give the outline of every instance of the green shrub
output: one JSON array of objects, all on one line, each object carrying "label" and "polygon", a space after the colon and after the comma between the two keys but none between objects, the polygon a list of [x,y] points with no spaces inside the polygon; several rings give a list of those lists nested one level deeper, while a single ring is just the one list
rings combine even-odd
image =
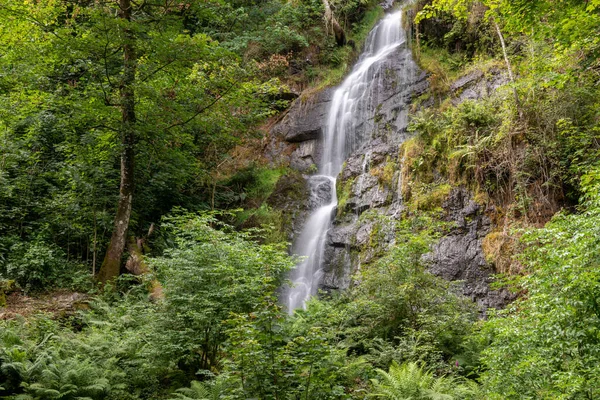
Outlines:
[{"label": "green shrub", "polygon": [[226,338],[223,322],[233,313],[248,313],[256,311],[261,305],[261,299],[265,294],[272,293],[282,284],[285,272],[291,268],[294,262],[287,254],[283,245],[259,245],[256,240],[260,238],[259,231],[239,232],[219,221],[211,214],[196,215],[183,213],[166,219],[163,228],[173,231],[174,247],[166,251],[164,256],[150,259],[150,263],[157,271],[158,276],[164,287],[165,299],[157,319],[156,341],[160,344],[160,356],[178,365],[181,370],[194,373],[200,369],[211,370],[220,369],[221,346]]},{"label": "green shrub", "polygon": [[170,400],[222,400],[229,390],[227,382],[222,378],[225,376],[221,376],[213,382],[206,382],[192,381],[189,388],[179,388]]},{"label": "green shrub", "polygon": [[40,240],[29,242],[17,242],[11,245],[9,249],[9,254],[4,265],[0,264],[0,274],[5,274],[7,278],[13,279],[23,288],[27,290],[45,288],[54,284],[60,279],[65,277],[68,272],[72,272],[73,266],[66,260],[66,255],[60,247]]}]

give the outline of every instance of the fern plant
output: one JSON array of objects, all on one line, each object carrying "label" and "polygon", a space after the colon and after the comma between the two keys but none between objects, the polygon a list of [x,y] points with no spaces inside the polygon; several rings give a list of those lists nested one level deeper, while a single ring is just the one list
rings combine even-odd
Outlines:
[{"label": "fern plant", "polygon": [[100,371],[92,365],[89,361],[69,360],[57,360],[44,367],[36,381],[32,383],[23,383],[22,385],[26,392],[31,395],[33,399],[55,399],[68,400],[91,399],[101,399],[107,396],[111,388],[107,379],[100,376]]},{"label": "fern plant", "polygon": [[453,377],[435,377],[433,372],[414,362],[410,362],[399,365],[395,362],[393,362],[388,372],[381,370],[377,370],[381,379],[373,379],[374,392],[369,397],[378,397],[391,400],[453,400],[473,398],[477,391],[476,383],[470,384]]},{"label": "fern plant", "polygon": [[190,388],[182,388],[178,390],[170,400],[219,400],[224,399],[229,385],[223,380],[217,379],[211,383],[194,381],[191,382]]}]

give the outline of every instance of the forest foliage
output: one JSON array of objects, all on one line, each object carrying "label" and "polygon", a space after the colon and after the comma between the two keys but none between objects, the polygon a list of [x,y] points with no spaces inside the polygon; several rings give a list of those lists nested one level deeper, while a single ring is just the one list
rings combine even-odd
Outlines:
[{"label": "forest foliage", "polygon": [[[404,144],[407,186],[403,190],[408,207],[399,220],[386,217],[394,228],[396,245],[352,278],[359,283],[343,293],[324,293],[290,316],[281,308],[278,291],[298,259],[288,255],[284,237],[268,224],[277,218],[265,201],[286,168],[272,168],[255,162],[223,172],[233,159],[232,150],[264,135],[263,124],[286,108],[296,91],[332,84],[344,74],[380,11],[375,1],[335,0],[328,2],[350,41],[341,47],[323,18],[322,0],[208,1],[0,1],[0,308],[13,288],[34,295],[60,288],[88,292],[91,297],[83,309],[68,315],[39,314],[0,321],[0,399],[357,399],[376,397],[391,399],[596,399],[600,374],[600,264],[600,101],[600,2],[596,0],[419,0],[406,6],[415,57],[428,72],[431,92],[415,102],[410,129],[414,137]],[[430,203],[453,185],[464,185],[498,210],[495,221],[517,245],[518,254],[504,255],[513,268],[496,267],[519,298],[504,310],[487,312],[487,318],[451,284],[426,272],[423,256],[448,228]],[[123,203],[123,160],[132,162],[127,239],[139,244],[148,272],[140,277],[125,273],[100,288],[92,277],[99,272]],[[473,71],[511,71],[515,76],[488,98],[453,104],[449,86],[454,79]],[[124,249],[118,260],[123,273],[129,250]],[[147,292],[158,284],[162,295],[150,298]]]}]

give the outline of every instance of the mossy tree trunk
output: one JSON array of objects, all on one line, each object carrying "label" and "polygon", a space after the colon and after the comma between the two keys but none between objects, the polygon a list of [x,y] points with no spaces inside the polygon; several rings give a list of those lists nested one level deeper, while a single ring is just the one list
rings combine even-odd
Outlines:
[{"label": "mossy tree trunk", "polygon": [[119,17],[125,20],[123,52],[123,74],[119,89],[120,94],[121,122],[121,144],[120,193],[111,240],[98,275],[98,280],[103,284],[119,276],[122,257],[124,252],[131,214],[134,190],[135,130],[136,119],[135,108],[135,92],[134,87],[137,62],[135,50],[135,35],[128,26],[131,20],[132,8],[130,0],[119,0]]}]

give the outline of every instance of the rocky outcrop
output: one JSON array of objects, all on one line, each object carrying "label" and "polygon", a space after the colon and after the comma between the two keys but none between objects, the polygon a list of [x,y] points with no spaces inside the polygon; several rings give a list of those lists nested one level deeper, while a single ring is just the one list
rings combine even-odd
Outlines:
[{"label": "rocky outcrop", "polygon": [[298,171],[305,173],[310,173],[317,170],[317,163],[320,157],[321,147],[318,140],[308,140],[298,144],[296,148],[291,155],[290,160],[290,167]]},{"label": "rocky outcrop", "polygon": [[491,221],[484,213],[481,206],[470,198],[468,191],[463,188],[454,188],[443,205],[446,212],[447,220],[454,223],[455,227],[434,246],[431,253],[424,256],[424,260],[432,273],[449,281],[461,281],[461,289],[463,294],[470,298],[480,306],[482,310],[489,308],[501,308],[514,299],[514,295],[504,289],[498,290],[493,290],[489,287],[493,280],[494,269],[486,262],[482,246],[482,240],[491,230]]},{"label": "rocky outcrop", "polygon": [[294,102],[285,116],[272,130],[272,134],[279,136],[289,142],[300,142],[321,138],[323,122],[329,108],[328,104],[331,100],[332,93],[332,89],[327,89],[313,94],[304,94],[294,101]]},{"label": "rocky outcrop", "polygon": [[396,56],[390,59],[386,68],[382,69],[379,75],[373,78],[373,91],[377,94],[374,100],[375,108],[373,112],[375,125],[368,128],[374,130],[369,134],[372,139],[383,136],[395,143],[399,143],[407,139],[408,113],[409,106],[413,99],[423,94],[428,89],[427,75],[418,68],[412,57],[412,52],[407,49],[401,49]]},{"label": "rocky outcrop", "polygon": [[[338,179],[337,191],[339,202],[337,215],[328,233],[327,248],[324,255],[326,268],[323,275],[322,290],[347,289],[351,283],[351,276],[362,264],[371,262],[377,254],[385,251],[393,242],[393,231],[381,225],[394,220],[389,216],[402,207],[397,188],[398,184],[398,177],[394,172],[393,166],[398,159],[399,146],[391,141],[391,135],[377,137],[367,142],[347,159]],[[380,233],[390,232],[375,239],[372,234],[376,231]],[[368,211],[368,216],[362,215]],[[345,268],[339,267],[345,264]]]},{"label": "rocky outcrop", "polygon": [[328,234],[328,245],[332,247],[341,247],[345,248],[355,245],[355,236],[359,227],[356,224],[352,223],[351,224],[335,225],[331,228]]},{"label": "rocky outcrop", "polygon": [[316,171],[320,156],[321,147],[319,139],[322,135],[322,127],[331,101],[332,89],[327,89],[316,93],[305,93],[293,102],[290,108],[282,119],[270,130],[269,139],[265,147],[264,152],[268,160],[273,164],[278,165],[282,164],[289,165],[292,169],[304,173],[312,173]]},{"label": "rocky outcrop", "polygon": [[[371,90],[373,94],[368,112],[373,118],[363,123],[357,130],[360,137],[355,140],[366,142],[374,158],[389,152],[389,148],[380,148],[403,142],[407,136],[407,108],[413,99],[423,94],[428,88],[427,75],[418,68],[413,60],[411,50],[403,47],[386,61],[386,66],[373,76]],[[286,159],[291,167],[304,173],[316,172],[321,156],[321,139],[334,88],[329,88],[319,92],[311,93],[304,93],[294,101],[284,118],[272,128],[270,133],[273,138],[265,152],[280,155],[286,152],[292,153]],[[296,145],[291,151],[281,143]],[[368,147],[360,150],[369,151]],[[353,169],[353,173],[360,172]]]},{"label": "rocky outcrop", "polygon": [[283,176],[279,179],[272,193],[269,197],[266,202],[270,207],[281,211],[283,228],[284,233],[288,241],[292,241],[301,228],[303,222],[311,210],[310,193],[308,183],[300,173],[291,173]]},{"label": "rocky outcrop", "polygon": [[[356,128],[356,141],[364,144],[348,157],[338,178],[337,191],[339,202],[336,217],[328,233],[324,255],[325,263],[321,287],[326,290],[347,288],[351,283],[352,273],[362,264],[369,263],[394,244],[394,220],[402,215],[403,208],[399,182],[399,146],[407,137],[408,111],[413,100],[428,91],[427,75],[417,67],[408,48],[401,47],[372,78],[368,110],[356,110],[372,117]],[[490,307],[501,308],[513,298],[506,290],[490,290],[494,270],[486,263],[482,248],[482,240],[491,229],[490,222],[479,205],[471,200],[465,189],[454,189],[444,205],[448,219],[457,225],[434,246],[430,254],[424,257],[431,272],[450,281],[461,281],[461,291],[484,309]],[[285,117],[271,132],[281,139],[296,146],[289,158],[291,167],[305,174],[316,171],[320,160],[320,141],[333,90],[327,90],[315,94],[305,95],[296,100]],[[507,83],[507,78],[502,70],[493,68],[486,72],[476,71],[462,77],[452,84],[450,90],[453,103],[457,104],[469,99],[478,99],[488,96],[499,87]],[[312,182],[305,187],[312,190],[294,221],[294,230],[301,226],[309,211],[327,202],[331,195],[331,188],[326,181],[318,182],[319,177],[311,177]]]},{"label": "rocky outcrop", "polygon": [[477,70],[465,75],[454,82],[450,87],[453,98],[452,101],[454,105],[459,104],[467,100],[478,100],[489,96],[493,93],[500,87],[509,83],[509,78],[507,72],[497,68],[493,68],[485,73],[481,70]]},{"label": "rocky outcrop", "polygon": [[[323,256],[326,262],[320,287],[326,290],[346,289],[352,284],[351,277],[357,268],[376,259],[394,244],[393,221],[401,216],[404,208],[399,187],[399,146],[407,137],[408,110],[412,100],[428,91],[427,75],[419,70],[413,62],[409,51],[401,50],[378,76],[373,77],[373,119],[364,123],[360,129],[363,145],[348,157],[338,178],[337,191],[339,202],[337,213],[327,237],[327,243]],[[491,290],[490,285],[493,281],[494,269],[486,262],[482,247],[482,240],[491,231],[491,223],[480,206],[472,200],[465,189],[458,188],[453,190],[443,205],[448,219],[456,225],[441,239],[424,258],[431,272],[449,281],[459,281],[460,290],[480,306],[483,312],[488,308],[501,308],[514,299],[514,295],[505,290]],[[290,166],[304,174],[316,171],[320,158],[322,128],[333,92],[329,90],[297,99],[287,115],[272,131],[283,141],[295,146],[289,157]],[[476,71],[465,75],[451,85],[450,92],[454,104],[486,97],[509,80],[501,69],[494,68],[486,72]],[[306,184],[305,189],[313,188],[305,199],[300,211],[295,213],[293,231],[297,233],[311,210],[327,202],[332,190],[325,181]],[[315,181],[319,177],[304,177]],[[386,221],[392,225],[386,227]]]}]

